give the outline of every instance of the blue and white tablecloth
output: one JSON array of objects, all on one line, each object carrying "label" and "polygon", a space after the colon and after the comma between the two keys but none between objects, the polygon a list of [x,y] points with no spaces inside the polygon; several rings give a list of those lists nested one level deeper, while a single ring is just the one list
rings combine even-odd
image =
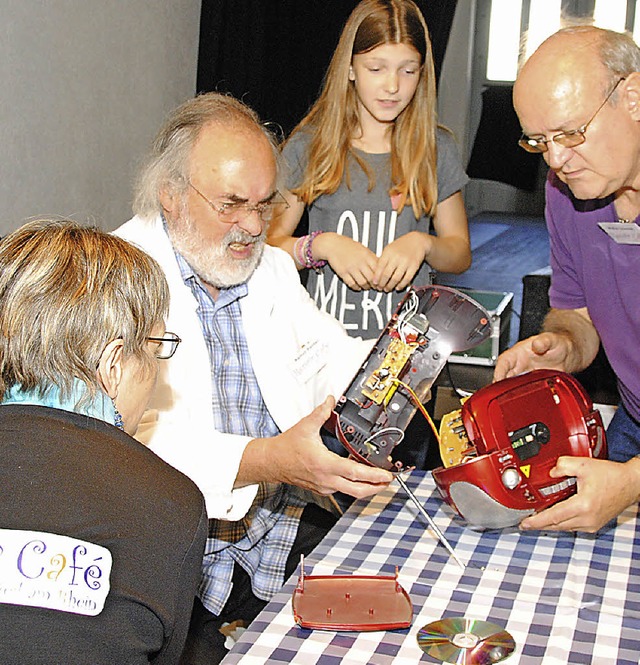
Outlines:
[{"label": "blue and white tablecloth", "polygon": [[419,648],[415,634],[426,624],[442,618],[459,617],[489,621],[510,632],[517,645],[505,664],[559,665],[567,663],[637,665],[640,661],[640,530],[637,507],[629,508],[615,523],[595,536],[569,533],[557,534],[511,530],[479,532],[469,529],[440,499],[430,474],[413,472],[406,481],[454,548],[459,558],[470,564],[463,570],[452,560],[397,483],[369,500],[356,501],[305,563],[306,575],[342,574],[393,575],[399,566],[399,581],[410,595],[415,613],[411,629],[358,633],[305,630],[294,624],[290,601],[299,575],[295,575],[250,626],[222,663],[245,665],[282,662],[327,665],[397,664],[435,661]]}]

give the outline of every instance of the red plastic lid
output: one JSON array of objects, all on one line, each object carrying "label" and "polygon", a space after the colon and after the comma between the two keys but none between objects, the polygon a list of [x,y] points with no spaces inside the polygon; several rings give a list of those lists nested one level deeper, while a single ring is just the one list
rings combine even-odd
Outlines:
[{"label": "red plastic lid", "polygon": [[413,613],[411,599],[398,581],[398,570],[395,576],[363,576],[353,575],[317,576],[305,576],[303,568],[292,598],[294,619],[302,628],[342,631],[369,631],[402,629],[410,627]]}]

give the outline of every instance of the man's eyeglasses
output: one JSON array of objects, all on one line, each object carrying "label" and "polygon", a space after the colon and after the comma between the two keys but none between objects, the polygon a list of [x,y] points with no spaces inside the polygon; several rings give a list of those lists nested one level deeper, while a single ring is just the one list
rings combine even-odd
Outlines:
[{"label": "man's eyeglasses", "polygon": [[243,222],[252,212],[256,212],[262,221],[268,223],[277,214],[290,207],[288,203],[280,193],[276,191],[274,197],[270,200],[256,205],[252,205],[242,202],[223,202],[215,203],[209,199],[201,192],[189,181],[189,185],[219,216],[222,221],[230,224]]},{"label": "man's eyeglasses", "polygon": [[577,129],[559,133],[553,136],[549,139],[537,138],[531,138],[523,134],[518,142],[519,146],[525,150],[532,153],[545,153],[548,149],[548,143],[552,141],[566,148],[574,148],[584,143],[586,139],[585,134],[586,130],[598,114],[608,101],[621,82],[625,80],[625,77],[621,77],[616,83],[590,119],[584,125]]},{"label": "man's eyeglasses", "polygon": [[146,337],[147,340],[158,344],[155,354],[156,358],[161,359],[170,359],[175,353],[178,346],[182,340],[177,334],[170,332],[165,332],[164,337]]}]

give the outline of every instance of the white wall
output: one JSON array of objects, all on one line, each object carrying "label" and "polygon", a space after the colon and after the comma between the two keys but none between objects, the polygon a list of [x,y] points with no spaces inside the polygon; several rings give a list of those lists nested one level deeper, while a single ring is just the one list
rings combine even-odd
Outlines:
[{"label": "white wall", "polygon": [[[479,122],[482,108],[482,86],[473,80],[474,68],[474,42],[476,35],[476,12],[480,11],[485,0],[458,0],[456,11],[441,74],[438,95],[438,109],[440,121],[452,130],[456,136],[464,166],[468,163]],[[480,179],[472,179],[464,190],[465,205],[469,218],[484,211],[503,212],[530,215],[542,215],[544,207],[544,176],[547,168],[541,166],[540,181],[536,192],[528,192],[504,183]]]},{"label": "white wall", "polygon": [[111,229],[130,217],[131,183],[138,165],[167,112],[195,93],[200,10],[200,0],[0,0],[0,195],[0,236],[19,226],[27,217],[59,215]]}]

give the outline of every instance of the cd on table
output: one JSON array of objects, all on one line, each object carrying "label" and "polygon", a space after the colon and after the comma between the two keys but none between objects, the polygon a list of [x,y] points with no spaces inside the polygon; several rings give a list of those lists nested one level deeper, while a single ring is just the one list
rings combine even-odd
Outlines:
[{"label": "cd on table", "polygon": [[499,626],[489,622],[459,617],[437,620],[424,626],[418,631],[417,638],[419,647],[429,656],[440,662],[454,663],[458,665],[491,665],[507,658],[515,650],[515,642],[510,634]]}]

